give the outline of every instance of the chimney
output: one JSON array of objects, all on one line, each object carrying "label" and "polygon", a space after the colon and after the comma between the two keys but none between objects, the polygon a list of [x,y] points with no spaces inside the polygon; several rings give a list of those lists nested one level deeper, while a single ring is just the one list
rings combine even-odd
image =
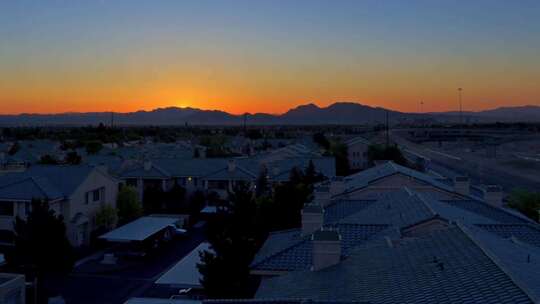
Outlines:
[{"label": "chimney", "polygon": [[228,171],[231,172],[235,171],[236,167],[236,163],[234,159],[229,159],[228,162]]},{"label": "chimney", "polygon": [[320,205],[314,204],[311,204],[304,206],[301,212],[302,222],[302,236],[309,235],[318,230],[322,228],[324,217],[324,213],[323,209]]},{"label": "chimney", "polygon": [[312,250],[313,260],[313,265],[312,270],[317,271],[335,265],[339,263],[341,258],[341,237],[337,230],[319,230],[314,233],[312,237],[313,251]]},{"label": "chimney", "polygon": [[326,186],[319,186],[314,189],[314,203],[319,205],[323,207],[323,208],[329,205],[331,201],[330,189]]},{"label": "chimney", "polygon": [[491,205],[499,207],[503,206],[502,205],[503,193],[501,187],[497,185],[490,185],[485,188],[484,193],[484,201]]},{"label": "chimney", "polygon": [[144,170],[146,171],[150,171],[152,168],[152,162],[150,160],[146,160],[145,162],[144,160]]},{"label": "chimney", "polygon": [[337,176],[332,178],[330,183],[330,187],[329,192],[330,190],[330,195],[333,196],[339,194],[340,194],[345,191],[345,183],[343,177],[337,177]]},{"label": "chimney", "polygon": [[469,177],[463,176],[458,176],[454,178],[454,191],[459,194],[464,195],[469,195],[470,191],[470,181]]}]

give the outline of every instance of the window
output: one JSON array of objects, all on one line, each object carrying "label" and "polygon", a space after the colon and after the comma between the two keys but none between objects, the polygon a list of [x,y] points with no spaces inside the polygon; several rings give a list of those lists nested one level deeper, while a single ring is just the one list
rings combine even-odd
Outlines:
[{"label": "window", "polygon": [[14,216],[14,203],[12,202],[0,202],[0,216]]},{"label": "window", "polygon": [[25,202],[24,205],[24,212],[25,216],[28,216],[31,210],[31,203],[29,202]]},{"label": "window", "polygon": [[105,188],[103,187],[87,192],[85,196],[85,204],[89,204],[91,202],[102,202],[104,201],[105,193]]}]

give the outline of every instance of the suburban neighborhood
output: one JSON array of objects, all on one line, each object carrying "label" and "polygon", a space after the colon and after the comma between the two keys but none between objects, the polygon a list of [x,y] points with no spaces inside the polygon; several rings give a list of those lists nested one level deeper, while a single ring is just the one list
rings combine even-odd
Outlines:
[{"label": "suburban neighborhood", "polygon": [[[388,130],[343,128],[329,132],[323,126],[314,131],[298,127],[285,130],[252,128],[252,132],[261,132],[266,141],[281,142],[276,145],[260,144],[259,136],[232,129],[215,129],[212,136],[164,141],[152,136],[126,141],[107,142],[99,132],[111,127],[99,126],[88,131],[99,139],[28,140],[26,134],[4,134],[0,183],[2,253],[5,282],[0,288],[0,294],[13,303],[170,303],[297,301],[379,303],[452,303],[471,298],[477,302],[500,303],[536,303],[540,298],[540,228],[537,209],[531,214],[518,207],[518,192],[506,191],[501,185],[479,183],[457,167],[440,167],[410,142],[394,129],[387,145]],[[59,246],[44,254],[52,260],[35,259],[29,250],[44,251],[50,243]],[[50,130],[45,136],[55,138],[58,131]],[[36,237],[44,239],[36,244],[27,243]],[[58,228],[38,226],[45,221]],[[239,150],[234,147],[239,141],[245,148]],[[54,263],[59,269],[47,270]]]}]

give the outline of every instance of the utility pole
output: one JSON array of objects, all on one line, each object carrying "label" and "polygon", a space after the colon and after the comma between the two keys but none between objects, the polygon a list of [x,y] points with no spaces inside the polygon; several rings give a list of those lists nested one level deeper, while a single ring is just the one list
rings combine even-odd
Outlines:
[{"label": "utility pole", "polygon": [[244,113],[243,118],[243,122],[244,136],[247,136],[247,113]]},{"label": "utility pole", "polygon": [[389,145],[389,112],[390,111],[386,110],[386,146],[388,149]]},{"label": "utility pole", "polygon": [[459,105],[459,116],[460,124],[463,124],[463,120],[462,105],[462,87],[458,88]]},{"label": "utility pole", "polygon": [[111,130],[114,126],[114,112],[111,112]]}]

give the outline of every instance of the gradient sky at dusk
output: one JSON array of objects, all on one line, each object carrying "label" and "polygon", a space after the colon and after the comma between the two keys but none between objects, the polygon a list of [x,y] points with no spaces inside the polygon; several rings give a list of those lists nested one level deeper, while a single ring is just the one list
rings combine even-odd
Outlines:
[{"label": "gradient sky at dusk", "polygon": [[420,101],[424,101],[424,111],[456,110],[457,106],[457,87],[464,87],[465,110],[475,110],[507,105],[540,105],[540,0],[391,1],[361,0],[206,1],[68,0],[46,1],[0,0],[0,113],[87,111],[129,111],[169,106],[188,106],[234,112],[264,112],[279,113],[297,105],[312,102],[322,106],[339,101],[353,101],[405,111],[420,111]]}]

